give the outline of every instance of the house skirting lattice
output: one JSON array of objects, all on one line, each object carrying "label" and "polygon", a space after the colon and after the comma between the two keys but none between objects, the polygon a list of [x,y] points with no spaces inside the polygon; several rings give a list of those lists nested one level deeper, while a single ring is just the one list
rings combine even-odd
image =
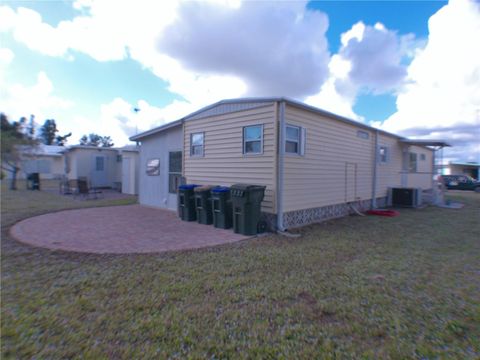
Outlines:
[{"label": "house skirting lattice", "polygon": [[[371,209],[371,199],[367,200],[363,200],[320,207],[314,208],[297,210],[284,213],[283,221],[285,229],[298,227],[331,219],[346,216],[355,213],[354,208],[360,211],[365,211]],[[266,222],[271,229],[276,229],[276,215],[263,213],[262,216],[262,220]],[[387,205],[387,197],[381,197],[376,200],[378,209]]]}]

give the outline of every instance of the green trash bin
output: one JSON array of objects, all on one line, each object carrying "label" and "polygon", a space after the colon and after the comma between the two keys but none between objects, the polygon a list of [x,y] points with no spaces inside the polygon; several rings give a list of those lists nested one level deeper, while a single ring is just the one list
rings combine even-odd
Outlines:
[{"label": "green trash bin", "polygon": [[32,190],[40,190],[40,178],[39,173],[31,173],[27,175],[27,189]]},{"label": "green trash bin", "polygon": [[194,193],[194,189],[200,185],[188,184],[186,185],[181,185],[179,186],[177,202],[178,210],[178,214],[180,218],[184,221],[196,221],[196,214]]},{"label": "green trash bin", "polygon": [[227,187],[218,186],[211,189],[212,208],[213,220],[213,225],[217,228],[228,229],[232,227],[232,210],[230,196],[230,189]]},{"label": "green trash bin", "polygon": [[214,186],[200,186],[194,188],[194,193],[196,212],[197,219],[198,223],[203,224],[209,225],[213,223],[213,218],[211,200],[211,190]]},{"label": "green trash bin", "polygon": [[235,233],[246,235],[256,235],[259,231],[259,226],[261,214],[261,203],[263,200],[266,187],[262,186],[247,184],[236,184],[231,187],[231,195],[233,210],[233,229]]}]

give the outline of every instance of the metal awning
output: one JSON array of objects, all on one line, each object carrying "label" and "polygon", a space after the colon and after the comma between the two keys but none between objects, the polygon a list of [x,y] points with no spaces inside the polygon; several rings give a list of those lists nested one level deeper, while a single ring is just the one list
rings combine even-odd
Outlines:
[{"label": "metal awning", "polygon": [[451,147],[451,145],[446,142],[442,140],[438,140],[418,139],[400,139],[399,141],[402,143],[410,145],[426,146],[443,147]]}]

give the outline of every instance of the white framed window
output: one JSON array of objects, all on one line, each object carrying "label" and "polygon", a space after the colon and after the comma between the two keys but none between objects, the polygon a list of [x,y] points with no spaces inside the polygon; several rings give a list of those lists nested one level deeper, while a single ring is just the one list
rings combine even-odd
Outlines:
[{"label": "white framed window", "polygon": [[301,127],[287,124],[286,126],[285,143],[285,153],[292,154],[305,155],[306,129]]},{"label": "white framed window", "polygon": [[254,125],[252,126],[247,126],[243,128],[243,154],[263,154],[263,125]]},{"label": "white framed window", "polygon": [[190,137],[190,155],[193,157],[203,157],[204,155],[204,133],[202,132],[200,133],[192,133]]},{"label": "white framed window", "polygon": [[100,156],[97,156],[95,160],[95,170],[98,171],[104,171],[104,157]]},{"label": "white framed window", "polygon": [[358,130],[357,133],[357,137],[364,139],[369,139],[370,135],[368,132],[362,130]]},{"label": "white framed window", "polygon": [[409,155],[409,171],[412,172],[417,172],[417,153],[410,152]]},{"label": "white framed window", "polygon": [[380,146],[378,151],[380,152],[378,154],[379,158],[379,162],[382,163],[387,163],[389,158],[389,150],[387,146]]},{"label": "white framed window", "polygon": [[425,161],[426,159],[426,155],[422,153],[421,155],[420,153],[420,159],[421,161]]}]

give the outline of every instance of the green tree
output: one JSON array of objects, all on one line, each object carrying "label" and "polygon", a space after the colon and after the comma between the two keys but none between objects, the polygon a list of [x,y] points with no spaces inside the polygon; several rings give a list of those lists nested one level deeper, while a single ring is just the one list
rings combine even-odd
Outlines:
[{"label": "green tree", "polygon": [[46,145],[53,145],[54,142],[56,137],[56,134],[58,131],[55,120],[51,119],[47,119],[44,123],[42,127],[40,129],[40,135],[42,142]]},{"label": "green tree", "polygon": [[101,146],[104,147],[113,147],[114,144],[110,136],[103,136],[101,140]]},{"label": "green tree", "polygon": [[89,140],[87,135],[84,135],[80,138],[79,143],[81,145],[88,145],[88,140]]},{"label": "green tree", "polygon": [[90,133],[87,137],[87,135],[84,135],[79,139],[80,145],[88,146],[101,147],[113,147],[114,145],[110,136],[102,136],[94,133]]},{"label": "green tree", "polygon": [[68,139],[73,133],[69,133],[64,135],[56,135],[59,131],[57,127],[56,123],[54,119],[47,119],[44,124],[40,129],[40,137],[42,142],[46,145],[54,145],[63,146],[67,143]]},{"label": "green tree", "polygon": [[17,190],[16,184],[17,174],[20,169],[21,153],[21,148],[27,146],[31,147],[36,146],[38,142],[28,130],[26,122],[26,118],[22,118],[17,122],[10,122],[4,113],[0,113],[0,117],[1,125],[0,129],[1,137],[1,169],[11,173],[10,190]]},{"label": "green tree", "polygon": [[55,139],[55,145],[61,146],[65,146],[66,142],[67,144],[68,139],[72,134],[71,132],[67,134],[62,136],[61,135],[57,135]]}]

